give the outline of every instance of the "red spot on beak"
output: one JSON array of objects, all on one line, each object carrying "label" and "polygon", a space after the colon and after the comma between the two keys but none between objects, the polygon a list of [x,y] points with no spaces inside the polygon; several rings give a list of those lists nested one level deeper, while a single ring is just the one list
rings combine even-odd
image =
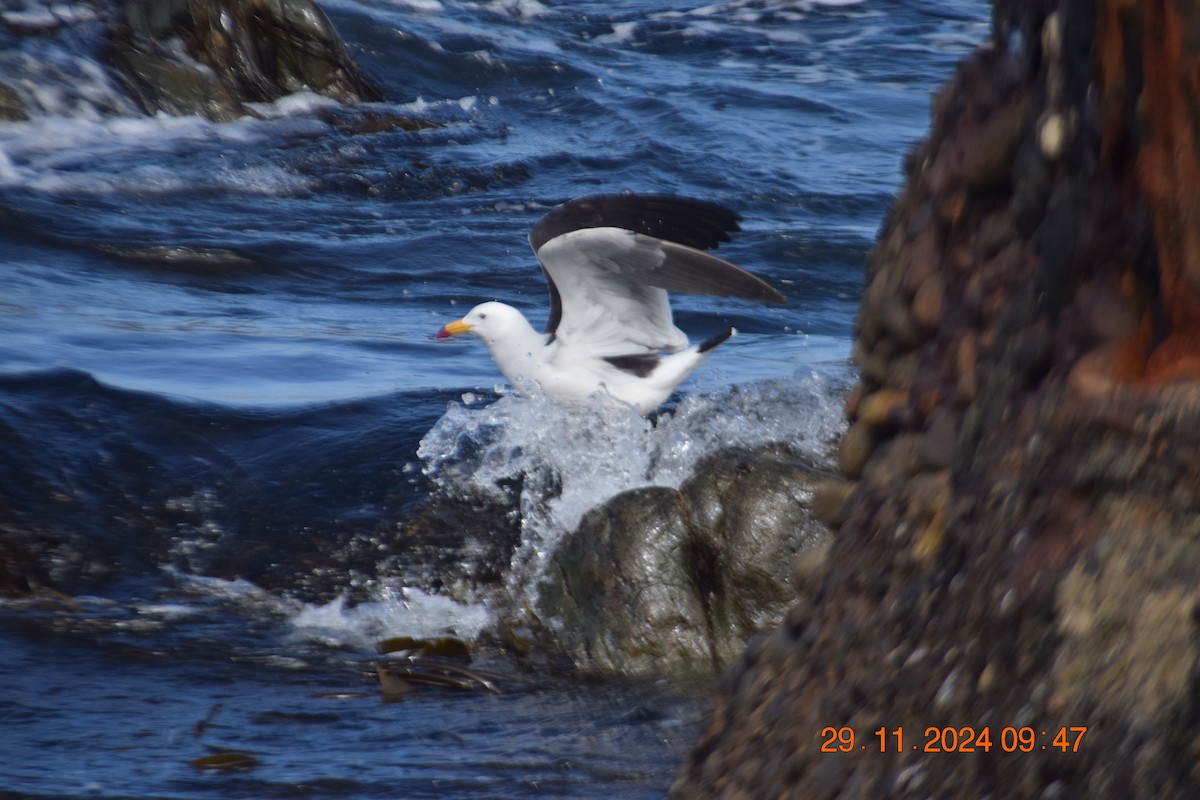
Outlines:
[{"label": "red spot on beak", "polygon": [[456,335],[469,332],[471,328],[461,319],[446,324],[440,329],[436,335],[436,339],[443,339]]}]

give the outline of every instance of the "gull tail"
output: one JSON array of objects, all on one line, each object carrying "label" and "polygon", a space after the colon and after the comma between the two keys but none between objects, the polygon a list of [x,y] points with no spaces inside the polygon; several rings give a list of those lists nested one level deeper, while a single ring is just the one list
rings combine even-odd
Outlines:
[{"label": "gull tail", "polygon": [[706,353],[736,335],[736,329],[732,327],[724,331],[710,337],[699,344],[696,351],[701,354]]}]

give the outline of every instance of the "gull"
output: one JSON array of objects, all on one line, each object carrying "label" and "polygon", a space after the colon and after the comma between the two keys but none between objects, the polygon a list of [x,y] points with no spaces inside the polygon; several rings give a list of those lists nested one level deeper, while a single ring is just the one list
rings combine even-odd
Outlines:
[{"label": "gull", "polygon": [[692,346],[673,320],[667,291],[749,299],[777,303],[786,301],[782,294],[758,277],[708,252],[739,230],[739,214],[714,203],[671,195],[628,193],[579,197],[556,207],[535,224],[528,238],[548,283],[550,312],[545,330],[539,333],[517,308],[495,301],[484,302],[437,332],[438,340],[469,332],[483,341],[502,374],[519,393],[527,396],[540,392],[560,402],[578,402],[602,391],[648,415],[662,404],[713,348],[737,333],[730,327]]}]

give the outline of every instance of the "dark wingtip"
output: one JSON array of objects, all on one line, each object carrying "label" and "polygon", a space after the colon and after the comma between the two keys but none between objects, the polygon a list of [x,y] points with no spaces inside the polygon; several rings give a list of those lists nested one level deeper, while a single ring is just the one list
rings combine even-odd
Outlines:
[{"label": "dark wingtip", "polygon": [[724,331],[712,336],[700,343],[697,349],[699,353],[706,353],[736,335],[736,329],[731,327]]},{"label": "dark wingtip", "polygon": [[647,270],[633,277],[639,282],[671,291],[686,293],[738,298],[782,304],[787,302],[785,296],[762,279],[733,264],[715,256],[669,242],[663,242],[661,246],[668,256],[656,269]]},{"label": "dark wingtip", "polygon": [[703,250],[713,249],[730,240],[731,234],[740,230],[739,222],[741,215],[714,202],[673,195],[624,193],[583,196],[570,200],[551,210],[535,225],[530,235],[530,242],[535,252],[545,243],[556,236],[575,230],[592,227],[618,227]]},{"label": "dark wingtip", "polygon": [[760,285],[756,287],[756,291],[749,291],[745,294],[737,295],[745,298],[778,304],[786,304],[787,300],[786,296],[769,284],[756,276],[751,275]]}]

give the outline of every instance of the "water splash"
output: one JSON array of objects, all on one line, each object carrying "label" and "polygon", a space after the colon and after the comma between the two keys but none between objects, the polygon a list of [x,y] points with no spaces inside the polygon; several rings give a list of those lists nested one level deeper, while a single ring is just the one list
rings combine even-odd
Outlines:
[{"label": "water splash", "polygon": [[379,599],[351,606],[344,596],[325,604],[306,604],[290,621],[294,632],[303,639],[317,641],[327,646],[348,647],[366,652],[373,652],[379,642],[390,637],[407,636],[418,639],[435,639],[446,635],[472,642],[491,621],[490,613],[485,605],[459,603],[448,597],[430,594],[411,586],[382,589]]},{"label": "water splash", "polygon": [[562,536],[576,527],[586,512],[625,490],[646,486],[678,487],[705,457],[727,447],[750,447],[781,442],[824,463],[832,457],[832,444],[843,426],[843,400],[848,381],[845,375],[813,372],[791,381],[760,382],[727,388],[720,393],[688,395],[675,409],[652,420],[641,418],[633,409],[599,396],[585,406],[562,406],[545,397],[523,398],[509,395],[492,404],[454,403],[421,441],[418,451],[424,473],[437,490],[451,497],[484,497],[509,503],[520,512],[521,539],[508,574],[509,589],[515,599],[530,598]]},{"label": "water splash", "polygon": [[[352,604],[345,594],[325,603],[309,603],[263,589],[244,579],[231,580],[185,573],[167,567],[165,571],[183,594],[141,602],[136,607],[136,619],[144,625],[157,625],[214,615],[214,607],[254,619],[283,621],[293,642],[316,644],[320,647],[374,653],[380,640],[398,636],[432,639],[448,636],[473,642],[492,621],[491,611],[483,603],[461,603],[447,596],[431,594],[417,588],[397,585],[380,585],[373,591],[371,600]],[[303,650],[290,652],[294,656],[303,664]],[[258,647],[252,638],[249,647]]]}]

